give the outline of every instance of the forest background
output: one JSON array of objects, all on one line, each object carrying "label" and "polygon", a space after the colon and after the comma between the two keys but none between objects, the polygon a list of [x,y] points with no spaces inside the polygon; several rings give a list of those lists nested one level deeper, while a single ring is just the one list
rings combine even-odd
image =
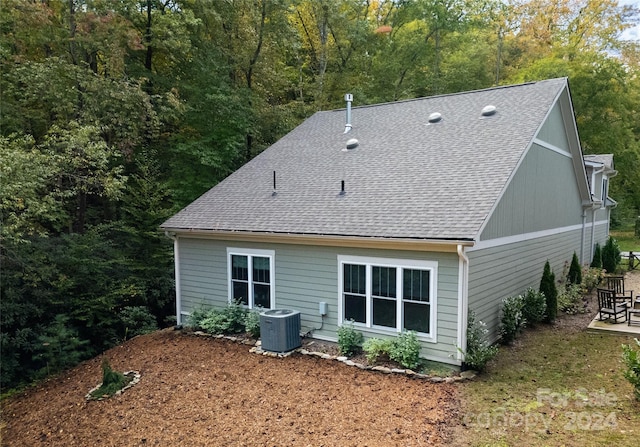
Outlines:
[{"label": "forest background", "polygon": [[353,92],[356,106],[563,76],[568,76],[582,145],[585,154],[614,153],[618,175],[611,183],[611,195],[620,203],[613,213],[613,225],[629,225],[640,212],[640,42],[622,40],[623,33],[638,22],[639,9],[610,0],[62,0],[4,0],[0,6],[1,131],[0,136],[0,243],[1,281],[0,313],[1,387],[6,390],[56,372],[132,336],[174,322],[172,242],[158,230],[159,224],[288,132],[314,111],[344,107],[343,94]]}]

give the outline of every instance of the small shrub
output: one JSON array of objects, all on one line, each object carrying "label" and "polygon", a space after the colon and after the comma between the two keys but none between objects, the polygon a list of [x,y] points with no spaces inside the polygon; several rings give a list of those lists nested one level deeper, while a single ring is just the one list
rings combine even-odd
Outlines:
[{"label": "small shrub", "polygon": [[127,306],[122,309],[119,314],[121,322],[124,327],[124,338],[134,337],[156,331],[158,328],[156,319],[146,306]]},{"label": "small shrub", "polygon": [[557,298],[558,309],[568,314],[573,315],[586,312],[586,309],[583,304],[584,287],[580,284],[567,284],[566,287],[562,288]]},{"label": "small shrub", "polygon": [[108,360],[105,356],[102,361],[101,367],[102,371],[102,383],[100,387],[90,393],[92,399],[98,399],[104,396],[112,396],[126,386],[131,381],[123,374],[113,370],[110,365]]},{"label": "small shrub", "polygon": [[381,359],[381,357],[385,356],[390,358],[389,356],[392,346],[393,341],[388,339],[371,338],[366,340],[363,345],[363,350],[365,351],[365,355],[369,363],[375,363]]},{"label": "small shrub", "polygon": [[555,282],[555,276],[552,271],[548,259],[545,264],[540,284],[539,291],[544,294],[546,301],[546,312],[544,321],[551,324],[555,319],[557,315],[557,290]]},{"label": "small shrub", "polygon": [[345,356],[351,356],[357,354],[360,350],[364,340],[363,334],[360,332],[355,330],[353,326],[353,320],[348,325],[344,325],[339,327],[337,332],[338,336],[338,345],[340,353]]},{"label": "small shrub", "polygon": [[[634,349],[629,345],[622,345],[623,352],[622,356],[626,369],[623,373],[624,377],[634,386],[634,395],[637,400],[640,400],[640,353]],[[634,338],[636,345],[640,348],[640,340]]]},{"label": "small shrub", "polygon": [[596,243],[594,251],[594,254],[592,262],[591,261],[590,267],[600,269],[602,269],[602,253],[601,248],[599,243]]},{"label": "small shrub", "polygon": [[190,327],[194,329],[203,329],[201,325],[201,321],[205,319],[212,310],[212,309],[201,307],[191,312],[186,321],[186,326]]},{"label": "small shrub", "polygon": [[486,364],[498,354],[498,347],[490,345],[487,337],[488,331],[484,322],[477,320],[474,313],[470,311],[468,316],[467,333],[467,349],[464,362],[466,368],[475,370],[480,372],[485,370]]},{"label": "small shrub", "polygon": [[206,332],[213,334],[232,334],[244,332],[245,330],[244,322],[247,311],[241,304],[233,303],[222,309],[212,309],[207,311],[206,315],[199,323],[199,327]]},{"label": "small shrub", "polygon": [[253,338],[260,338],[260,315],[259,311],[255,310],[251,310],[246,312],[243,322],[245,329]]},{"label": "small shrub", "polygon": [[523,314],[524,300],[522,295],[508,297],[502,300],[502,311],[500,331],[501,341],[505,344],[511,343],[517,336],[521,330],[524,324]]},{"label": "small shrub", "polygon": [[572,284],[582,284],[582,269],[576,253],[574,251],[568,274],[567,281]]},{"label": "small shrub", "polygon": [[621,260],[621,252],[615,239],[610,236],[602,250],[602,266],[604,270],[608,273],[615,273],[619,264]]},{"label": "small shrub", "polygon": [[603,272],[601,268],[585,267],[582,274],[582,284],[586,292],[590,292],[599,285],[603,277]]},{"label": "small shrub", "polygon": [[420,363],[420,344],[417,337],[416,332],[412,331],[402,332],[395,340],[393,340],[389,354],[390,359],[400,363],[404,368],[414,369],[418,367]]},{"label": "small shrub", "polygon": [[531,288],[528,288],[523,296],[523,304],[522,315],[526,324],[532,326],[543,321],[545,317],[546,307],[546,298],[544,294]]}]

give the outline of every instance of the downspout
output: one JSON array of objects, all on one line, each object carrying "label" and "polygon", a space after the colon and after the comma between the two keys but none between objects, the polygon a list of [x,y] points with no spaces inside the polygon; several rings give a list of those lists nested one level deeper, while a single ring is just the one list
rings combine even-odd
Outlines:
[{"label": "downspout", "polygon": [[182,325],[181,310],[181,298],[180,275],[180,264],[178,244],[178,237],[173,233],[168,232],[170,231],[165,231],[165,235],[173,240],[174,244],[174,262],[175,282],[176,304],[176,326],[178,327]]},{"label": "downspout", "polygon": [[457,253],[460,259],[459,266],[459,272],[458,276],[459,280],[458,285],[458,305],[459,313],[457,334],[457,358],[462,364],[467,347],[467,334],[468,312],[468,280],[469,260],[462,245],[458,244],[457,247]]},{"label": "downspout", "polygon": [[580,256],[580,263],[583,264],[585,263],[584,256],[584,250],[586,226],[586,221],[587,213],[585,208],[583,208],[582,219],[581,237]]}]

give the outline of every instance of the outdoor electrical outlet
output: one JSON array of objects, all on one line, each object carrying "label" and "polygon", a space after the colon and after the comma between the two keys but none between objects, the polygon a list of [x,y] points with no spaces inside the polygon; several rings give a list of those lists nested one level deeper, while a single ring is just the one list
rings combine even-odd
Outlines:
[{"label": "outdoor electrical outlet", "polygon": [[322,317],[323,316],[327,315],[327,303],[325,302],[320,302],[319,305],[319,313]]}]

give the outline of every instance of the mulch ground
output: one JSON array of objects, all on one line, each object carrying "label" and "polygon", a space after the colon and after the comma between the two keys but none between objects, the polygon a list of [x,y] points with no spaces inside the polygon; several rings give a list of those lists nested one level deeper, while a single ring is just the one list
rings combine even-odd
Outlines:
[{"label": "mulch ground", "polygon": [[114,369],[120,371],[137,370],[142,374],[140,383],[118,396],[102,401],[85,401],[85,394],[101,381],[100,357],[84,363],[66,373],[2,402],[1,444],[8,446],[156,446],[162,445],[217,446],[393,446],[441,445],[448,443],[449,427],[457,423],[458,405],[457,387],[453,384],[435,384],[398,375],[387,375],[346,366],[338,362],[297,354],[284,358],[274,358],[248,353],[249,346],[224,340],[190,336],[174,330],[166,330],[135,338],[105,353]]}]

